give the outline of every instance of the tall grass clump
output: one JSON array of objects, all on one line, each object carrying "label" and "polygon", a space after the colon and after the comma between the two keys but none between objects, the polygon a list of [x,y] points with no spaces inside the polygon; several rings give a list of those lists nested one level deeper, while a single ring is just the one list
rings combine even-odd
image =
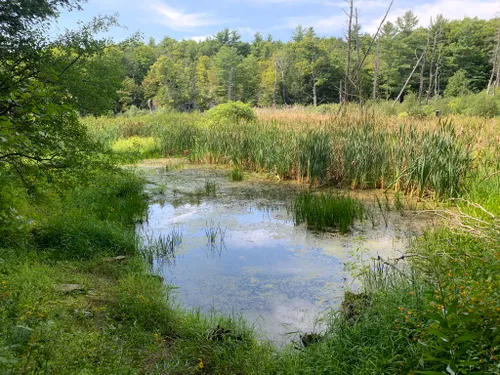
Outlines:
[{"label": "tall grass clump", "polygon": [[355,220],[362,220],[364,215],[364,205],[359,201],[346,195],[335,193],[328,193],[314,194],[310,192],[306,192],[298,195],[295,200],[293,210],[296,224],[306,223],[308,227],[317,230],[325,230],[329,228],[333,228],[338,229],[340,233],[345,234],[348,230]]},{"label": "tall grass clump", "polygon": [[41,251],[47,251],[57,258],[89,258],[100,255],[134,254],[137,250],[138,241],[135,232],[135,225],[145,214],[147,205],[143,197],[143,182],[132,174],[124,172],[115,171],[108,173],[100,171],[90,184],[83,184],[66,193],[59,199],[49,202],[40,208],[40,212],[36,214],[36,223],[31,230],[36,247]]}]

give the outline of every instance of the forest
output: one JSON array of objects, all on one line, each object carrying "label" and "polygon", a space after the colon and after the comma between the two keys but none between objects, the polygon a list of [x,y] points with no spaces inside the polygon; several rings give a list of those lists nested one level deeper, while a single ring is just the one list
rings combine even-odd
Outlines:
[{"label": "forest", "polygon": [[347,101],[364,102],[371,100],[395,100],[403,90],[401,100],[407,93],[414,93],[420,106],[438,98],[449,98],[486,91],[492,96],[500,84],[499,61],[500,20],[496,17],[488,21],[477,19],[447,20],[444,15],[436,15],[427,27],[421,26],[426,20],[418,20],[410,10],[394,23],[385,22],[377,35],[368,35],[354,19],[349,38],[319,37],[313,28],[297,27],[288,42],[273,40],[272,34],[265,37],[257,32],[252,42],[244,42],[237,31],[226,29],[201,42],[189,40],[178,41],[167,36],[161,41],[149,40],[146,44],[140,32],[120,43],[104,40],[94,52],[85,51],[85,56],[73,45],[74,41],[64,40],[47,50],[50,59],[62,69],[78,59],[58,81],[58,85],[71,94],[80,113],[92,115],[123,112],[133,106],[146,109],[148,99],[155,99],[159,105],[181,110],[204,110],[228,101],[241,101],[258,107],[289,105],[317,105]]},{"label": "forest", "polygon": [[272,374],[389,374],[499,374],[500,359],[500,18],[446,19],[446,14],[420,21],[410,10],[393,22],[384,17],[375,33],[364,32],[354,0],[345,1],[345,35],[323,38],[312,28],[297,27],[287,42],[257,33],[251,43],[229,28],[203,40],[147,39],[139,32],[120,42],[107,37],[109,30],[122,26],[115,16],[101,16],[54,36],[46,32],[62,11],[85,10],[85,0],[0,0],[0,374]]}]

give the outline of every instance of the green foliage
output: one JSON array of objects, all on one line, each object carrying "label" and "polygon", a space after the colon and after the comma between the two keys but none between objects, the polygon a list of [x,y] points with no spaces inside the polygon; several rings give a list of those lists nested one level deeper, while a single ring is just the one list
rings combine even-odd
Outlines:
[{"label": "green foliage", "polygon": [[248,122],[256,120],[256,116],[252,108],[248,105],[241,102],[234,102],[230,101],[212,108],[206,112],[205,117],[207,120],[218,123],[221,122],[232,122],[246,121]]},{"label": "green foliage", "polygon": [[364,207],[361,202],[351,197],[345,195],[328,193],[314,194],[309,192],[299,194],[295,200],[293,208],[295,220],[296,224],[307,223],[307,226],[315,230],[325,230],[330,228],[334,228],[339,230],[341,234],[345,234],[348,230],[355,220],[363,220],[364,216]]},{"label": "green foliage", "polygon": [[135,136],[125,139],[120,139],[115,142],[112,147],[112,150],[119,153],[123,153],[133,155],[131,156],[137,155],[138,158],[153,158],[160,155],[160,148],[154,138],[150,137],[140,137]]},{"label": "green foliage", "polygon": [[445,96],[450,97],[455,97],[470,94],[470,80],[467,78],[466,71],[462,69],[460,69],[449,79],[448,83],[444,92]]},{"label": "green foliage", "polygon": [[494,97],[489,96],[484,93],[481,93],[467,98],[467,106],[465,110],[465,113],[472,116],[477,116],[489,118],[494,117],[500,115],[500,106],[497,102]]},{"label": "green foliage", "polygon": [[47,251],[57,258],[88,258],[100,255],[104,252],[109,255],[132,254],[137,250],[137,241],[134,228],[134,224],[141,219],[146,207],[142,197],[142,182],[132,175],[116,173],[100,175],[89,185],[84,185],[74,189],[63,197],[61,201],[48,207],[42,208],[43,214],[32,229],[33,239],[38,249],[42,251]]}]

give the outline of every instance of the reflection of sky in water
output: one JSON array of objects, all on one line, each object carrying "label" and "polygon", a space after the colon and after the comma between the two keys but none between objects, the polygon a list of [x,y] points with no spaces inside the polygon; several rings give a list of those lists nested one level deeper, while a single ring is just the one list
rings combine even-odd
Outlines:
[{"label": "reflection of sky in water", "polygon": [[[182,235],[182,244],[176,249],[177,255],[174,265],[162,265],[158,272],[162,274],[168,283],[178,286],[179,297],[186,307],[199,307],[206,312],[212,309],[225,313],[240,313],[266,337],[277,342],[288,341],[284,333],[297,331],[308,332],[322,328],[314,323],[321,312],[338,305],[348,276],[343,269],[344,262],[351,261],[356,248],[364,248],[364,259],[380,254],[386,257],[406,248],[404,232],[412,229],[412,220],[398,218],[397,225],[381,226],[373,230],[370,223],[357,224],[350,235],[316,234],[294,225],[286,209],[287,199],[295,193],[293,188],[262,183],[229,183],[226,177],[227,172],[215,171],[205,168],[201,168],[162,173],[149,170],[146,175],[154,183],[166,184],[166,190],[154,198],[149,210],[149,220],[139,230],[154,235],[167,235],[175,228],[180,228]],[[206,198],[198,205],[182,202],[182,194],[171,192],[174,188],[181,191],[190,192],[203,187],[207,178],[218,183],[218,192],[216,198]],[[224,245],[215,254],[208,249],[205,231],[208,222],[226,229]],[[175,200],[175,205],[167,203]]]}]

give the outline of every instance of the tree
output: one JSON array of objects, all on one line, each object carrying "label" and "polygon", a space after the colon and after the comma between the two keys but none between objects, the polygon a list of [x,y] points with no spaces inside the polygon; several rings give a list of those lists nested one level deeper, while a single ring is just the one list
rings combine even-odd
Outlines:
[{"label": "tree", "polygon": [[461,69],[455,73],[449,80],[444,93],[448,97],[454,97],[464,95],[470,93],[470,81],[467,77],[466,70]]},{"label": "tree", "polygon": [[[96,147],[88,138],[85,128],[79,123],[77,114],[74,110],[72,98],[58,85],[58,81],[78,60],[99,49],[105,42],[93,39],[91,31],[101,29],[107,25],[106,19],[97,19],[86,28],[73,32],[69,32],[54,42],[43,38],[40,28],[57,14],[58,7],[62,6],[72,9],[79,6],[80,1],[36,0],[17,0],[2,4],[4,12],[0,12],[0,51],[1,55],[0,66],[0,169],[14,170],[26,187],[32,187],[37,178],[41,173],[54,177],[56,173],[59,177],[69,170],[81,170],[90,164],[89,160]],[[53,48],[59,47],[62,39],[71,42],[79,40],[80,44],[79,54],[63,68],[52,65],[53,59],[52,52]]]},{"label": "tree", "polygon": [[223,46],[214,58],[214,63],[217,85],[217,94],[221,102],[228,101],[234,101],[238,100],[237,86],[240,78],[240,74],[239,65],[242,60],[242,56],[239,55],[237,49],[234,47]]}]

